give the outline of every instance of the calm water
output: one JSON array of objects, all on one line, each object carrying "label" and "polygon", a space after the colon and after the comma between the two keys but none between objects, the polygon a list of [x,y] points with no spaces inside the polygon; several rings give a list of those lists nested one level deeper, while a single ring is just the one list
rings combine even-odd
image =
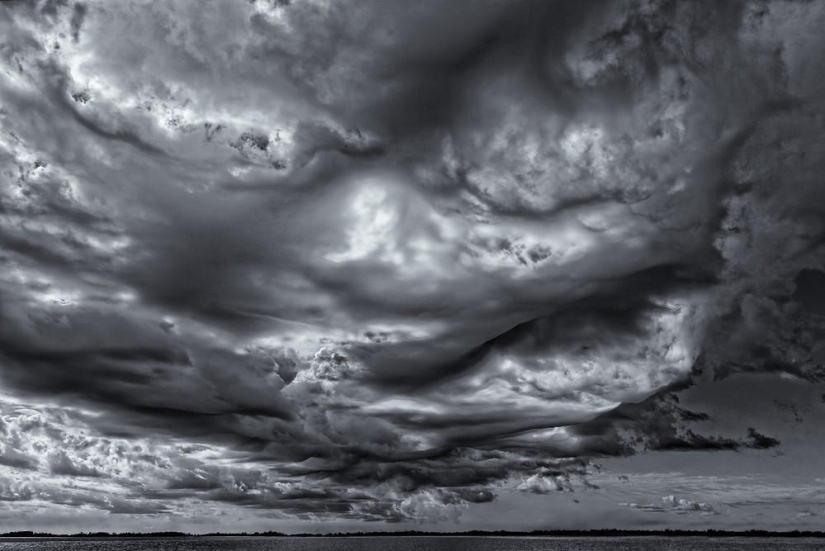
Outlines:
[{"label": "calm water", "polygon": [[740,550],[745,551],[804,551],[825,550],[825,540],[810,539],[682,538],[528,538],[426,537],[404,538],[381,537],[359,538],[250,538],[215,538],[191,540],[158,539],[124,540],[59,540],[11,539],[0,541],[0,551],[235,551],[420,551],[587,551],[632,550],[655,551],[661,550],[688,551]]}]

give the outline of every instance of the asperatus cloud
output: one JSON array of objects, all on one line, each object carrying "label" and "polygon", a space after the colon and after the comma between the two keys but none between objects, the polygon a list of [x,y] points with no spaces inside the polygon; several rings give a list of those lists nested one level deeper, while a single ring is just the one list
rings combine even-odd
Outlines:
[{"label": "asperatus cloud", "polygon": [[825,514],[825,425],[825,64],[825,2],[766,0],[710,2],[646,1],[276,0],[220,1],[13,0],[0,3],[0,523],[4,529],[211,531],[216,522],[237,530],[329,531],[386,529],[721,528],[814,529]]}]

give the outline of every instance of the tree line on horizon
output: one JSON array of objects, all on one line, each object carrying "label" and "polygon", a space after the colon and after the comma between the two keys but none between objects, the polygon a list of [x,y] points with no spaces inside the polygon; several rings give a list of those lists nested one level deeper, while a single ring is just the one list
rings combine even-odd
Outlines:
[{"label": "tree line on horizon", "polygon": [[222,533],[218,532],[199,534],[174,531],[148,532],[82,532],[70,534],[56,534],[47,532],[15,531],[0,534],[0,538],[197,538],[220,537],[442,537],[450,536],[501,537],[516,537],[520,536],[541,537],[631,537],[637,536],[686,537],[694,536],[719,537],[825,537],[825,531],[776,531],[752,529],[739,531],[710,529],[702,530],[669,529],[657,530],[609,529],[573,530],[495,531],[475,530],[456,532],[440,532],[413,530],[399,531],[384,531],[319,533],[307,533],[289,534],[275,531]]}]

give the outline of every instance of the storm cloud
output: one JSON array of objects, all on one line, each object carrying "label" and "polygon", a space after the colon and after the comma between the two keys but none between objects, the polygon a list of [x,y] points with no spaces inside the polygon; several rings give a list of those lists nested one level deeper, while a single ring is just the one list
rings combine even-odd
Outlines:
[{"label": "storm cloud", "polygon": [[[494,503],[503,488],[541,496],[598,489],[591,479],[603,458],[675,452],[768,453],[783,448],[783,435],[750,419],[716,431],[713,415],[680,403],[678,394],[751,377],[779,377],[817,388],[825,377],[825,116],[823,3],[782,1],[450,2],[121,2],[9,1],[0,5],[0,378],[3,394],[0,499],[128,515],[269,514],[281,519],[406,522],[458,520],[463,510]],[[680,498],[663,486],[664,500],[624,505],[650,511],[717,514],[711,504]],[[729,399],[733,406],[764,397],[742,393]]]}]

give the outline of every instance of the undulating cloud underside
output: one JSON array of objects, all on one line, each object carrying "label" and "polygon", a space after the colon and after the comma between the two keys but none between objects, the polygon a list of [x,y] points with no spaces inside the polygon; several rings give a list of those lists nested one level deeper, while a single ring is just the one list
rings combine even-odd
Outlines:
[{"label": "undulating cloud underside", "polygon": [[[410,521],[450,519],[509,488],[536,495],[593,486],[594,459],[660,450],[769,450],[783,438],[757,426],[728,436],[700,430],[705,414],[680,407],[671,394],[701,378],[719,381],[744,374],[770,373],[815,385],[825,377],[825,52],[825,3],[778,1],[288,1],[16,1],[0,3],[0,441],[0,500],[17,507],[142,515],[264,514],[280,519]],[[717,514],[712,505],[666,494],[647,503],[622,503],[630,511]]]}]

